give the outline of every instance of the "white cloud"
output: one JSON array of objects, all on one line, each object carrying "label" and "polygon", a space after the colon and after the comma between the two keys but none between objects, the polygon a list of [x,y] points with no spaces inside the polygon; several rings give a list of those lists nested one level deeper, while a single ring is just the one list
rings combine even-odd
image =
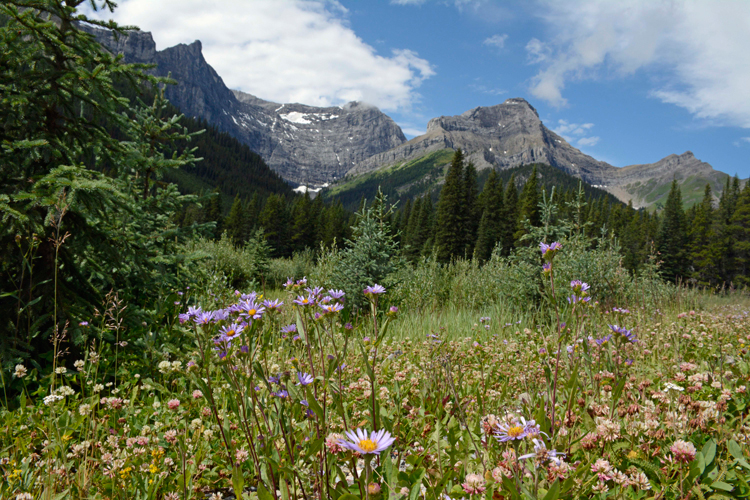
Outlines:
[{"label": "white cloud", "polygon": [[553,131],[562,137],[568,142],[572,144],[576,144],[579,147],[594,146],[599,142],[600,138],[597,136],[589,136],[590,130],[594,127],[594,123],[585,123],[581,124],[571,123],[561,118],[553,129]]},{"label": "white cloud", "polygon": [[473,91],[485,94],[497,96],[507,94],[507,90],[500,88],[495,88],[489,87],[483,84],[470,84],[468,87]]},{"label": "white cloud", "polygon": [[[633,0],[626,2],[604,2],[597,0],[573,0],[569,1],[539,0],[541,4],[537,10],[550,28],[549,36],[545,44],[533,38],[526,47],[531,61],[543,65],[531,82],[531,94],[559,107],[567,104],[563,92],[567,82],[583,79],[593,79],[605,74],[624,76],[643,69],[658,71],[658,85],[650,94],[663,101],[683,107],[697,117],[717,124],[732,125],[750,128],[750,102],[747,84],[750,78],[750,2],[734,0],[719,2],[704,0],[677,2],[670,0]],[[544,47],[552,47],[550,53],[544,53]]]},{"label": "white cloud", "polygon": [[417,89],[423,80],[436,74],[431,64],[409,49],[398,49],[387,55],[380,55],[354,33],[345,20],[346,9],[337,2],[330,0],[299,0],[289,1],[267,0],[158,0],[123,0],[113,16],[121,24],[136,25],[153,34],[158,50],[178,44],[201,40],[204,56],[230,88],[239,89],[265,99],[280,102],[298,102],[313,105],[334,105],[356,100],[371,103],[386,111],[406,110],[420,98]]},{"label": "white cloud", "polygon": [[597,136],[593,136],[591,137],[586,137],[579,139],[576,143],[579,147],[594,146],[599,142],[600,138]]},{"label": "white cloud", "polygon": [[496,47],[500,49],[504,48],[507,39],[509,35],[505,34],[500,35],[496,34],[484,40],[482,44]]},{"label": "white cloud", "polygon": [[739,147],[745,146],[749,144],[750,144],[750,137],[743,137],[738,140],[733,142],[734,146]]}]

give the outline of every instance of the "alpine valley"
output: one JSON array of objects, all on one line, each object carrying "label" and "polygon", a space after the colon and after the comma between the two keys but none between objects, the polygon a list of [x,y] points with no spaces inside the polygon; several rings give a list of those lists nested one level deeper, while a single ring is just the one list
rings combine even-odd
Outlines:
[{"label": "alpine valley", "polygon": [[506,170],[529,164],[547,164],[596,188],[607,191],[625,203],[631,202],[635,208],[662,206],[674,178],[680,185],[684,202],[688,206],[700,202],[707,182],[718,197],[724,188],[728,175],[713,169],[711,165],[696,158],[691,151],[674,154],[650,164],[634,165],[619,168],[586,155],[544,125],[534,107],[523,98],[511,98],[498,105],[471,109],[458,116],[443,116],[430,120],[425,134],[407,141],[401,129],[392,119],[375,107],[359,102],[324,108],[295,103],[276,103],[227,87],[219,75],[204,59],[200,41],[187,45],[182,44],[158,51],[149,32],[131,32],[128,36],[116,37],[106,30],[88,28],[110,52],[123,54],[126,61],[157,65],[151,72],[160,76],[170,76],[179,83],[166,88],[166,97],[186,115],[201,119],[236,138],[261,156],[268,166],[300,191],[323,191],[326,197],[372,196],[380,184],[388,184],[391,193],[416,196],[433,191],[441,185],[453,152],[460,148],[481,174],[487,169]]}]

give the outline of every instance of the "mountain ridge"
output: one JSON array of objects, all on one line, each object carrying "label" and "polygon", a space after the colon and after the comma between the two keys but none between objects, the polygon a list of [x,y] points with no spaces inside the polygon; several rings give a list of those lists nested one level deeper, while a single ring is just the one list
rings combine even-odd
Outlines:
[{"label": "mountain ridge", "polygon": [[265,101],[252,95],[230,90],[218,74],[203,57],[201,42],[197,40],[190,44],[180,44],[157,51],[150,32],[133,31],[117,37],[112,31],[90,27],[82,28],[94,35],[101,45],[111,52],[122,54],[126,62],[157,64],[150,72],[158,76],[170,76],[179,83],[166,87],[166,98],[188,116],[201,118],[238,139],[264,158],[265,162],[285,179],[294,184],[324,184],[342,176],[353,165],[375,154],[396,146],[407,140],[394,121],[375,107],[357,102],[351,102],[342,106],[323,108],[298,104],[281,104]]}]

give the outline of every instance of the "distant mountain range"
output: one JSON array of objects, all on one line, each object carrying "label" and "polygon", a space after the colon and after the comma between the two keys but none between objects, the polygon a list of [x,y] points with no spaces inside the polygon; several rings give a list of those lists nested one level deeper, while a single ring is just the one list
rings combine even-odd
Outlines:
[{"label": "distant mountain range", "polygon": [[437,153],[462,149],[479,171],[489,168],[501,170],[534,163],[546,164],[611,193],[624,202],[632,201],[635,207],[648,207],[662,203],[673,179],[681,183],[685,203],[691,204],[701,199],[706,182],[710,183],[716,194],[721,192],[727,175],[699,160],[689,151],[679,155],[671,155],[654,163],[618,168],[584,154],[543,124],[534,108],[523,98],[513,98],[495,106],[475,108],[457,116],[443,116],[430,120],[425,134],[407,141],[399,126],[377,108],[358,102],[326,108],[295,104],[282,104],[266,101],[252,95],[228,89],[218,74],[204,59],[200,41],[156,51],[150,32],[138,32],[116,39],[109,31],[88,28],[109,51],[123,54],[127,62],[156,63],[155,74],[174,78],[179,84],[167,88],[166,97],[185,114],[200,118],[233,136],[259,154],[271,168],[292,184],[316,187],[337,183],[330,191],[341,192],[360,177],[385,179],[389,175],[407,165],[420,164],[419,170],[410,169],[408,184],[398,188],[403,190],[425,180],[418,175],[429,176],[431,182],[439,182],[450,155]]}]

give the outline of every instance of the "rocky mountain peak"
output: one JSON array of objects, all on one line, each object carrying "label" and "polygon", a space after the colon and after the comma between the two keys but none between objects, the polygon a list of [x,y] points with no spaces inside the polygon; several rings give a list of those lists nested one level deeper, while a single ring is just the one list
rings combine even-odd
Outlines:
[{"label": "rocky mountain peak", "polygon": [[116,37],[111,31],[94,28],[83,28],[95,35],[99,42],[112,53],[123,53],[127,62],[156,63],[156,68],[150,71],[159,76],[170,76],[179,83],[166,89],[166,97],[186,115],[203,118],[216,127],[231,134],[259,154],[271,168],[293,183],[312,185],[321,185],[339,178],[354,165],[374,155],[402,144],[406,139],[398,125],[374,106],[359,102],[351,102],[342,106],[318,107],[295,103],[282,104],[264,100],[249,94],[228,89],[221,78],[203,57],[201,41],[197,40],[190,44],[183,43],[157,52],[151,33],[135,31],[125,36]]}]

